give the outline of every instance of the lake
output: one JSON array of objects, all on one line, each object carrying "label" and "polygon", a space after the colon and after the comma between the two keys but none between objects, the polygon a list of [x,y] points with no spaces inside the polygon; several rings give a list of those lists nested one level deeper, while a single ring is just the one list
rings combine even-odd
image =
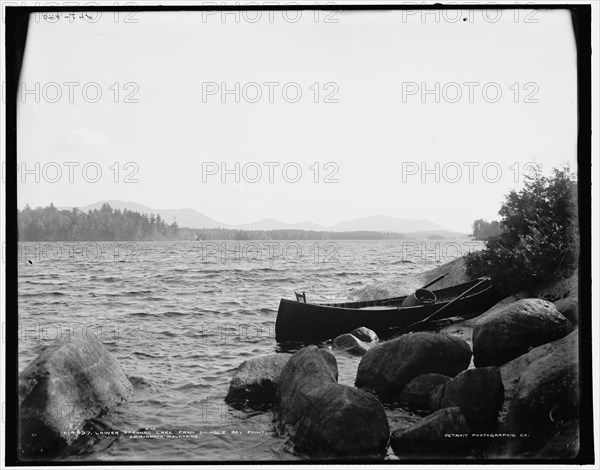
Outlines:
[{"label": "lake", "polygon": [[[71,460],[210,460],[297,460],[287,441],[274,432],[271,411],[252,412],[235,410],[224,403],[230,380],[239,364],[246,359],[282,351],[274,340],[274,326],[280,297],[293,298],[293,290],[306,291],[308,301],[356,298],[364,287],[379,283],[402,282],[403,278],[433,268],[483,245],[469,240],[327,241],[67,242],[20,243],[19,250],[19,368],[21,372],[50,342],[77,332],[101,340],[122,364],[136,390],[129,403],[102,419],[120,434],[118,439],[106,448]],[[336,352],[340,383],[353,385],[360,358]],[[391,429],[406,428],[420,416],[401,408],[386,408]],[[76,413],[76,406],[67,403],[61,412]]]}]

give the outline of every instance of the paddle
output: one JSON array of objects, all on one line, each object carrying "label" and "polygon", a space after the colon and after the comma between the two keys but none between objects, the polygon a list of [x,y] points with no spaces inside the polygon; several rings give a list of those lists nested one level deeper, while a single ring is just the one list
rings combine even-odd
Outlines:
[{"label": "paddle", "polygon": [[471,287],[455,298],[451,301],[444,305],[426,318],[410,324],[399,331],[391,337],[394,338],[406,333],[414,327],[419,324],[425,323],[432,320],[436,316],[442,311],[459,300],[478,287],[483,283],[490,280],[487,278],[482,278],[479,282]]},{"label": "paddle", "polygon": [[420,288],[425,289],[436,283],[445,277],[450,273],[448,272],[436,278],[428,283],[422,287]]}]

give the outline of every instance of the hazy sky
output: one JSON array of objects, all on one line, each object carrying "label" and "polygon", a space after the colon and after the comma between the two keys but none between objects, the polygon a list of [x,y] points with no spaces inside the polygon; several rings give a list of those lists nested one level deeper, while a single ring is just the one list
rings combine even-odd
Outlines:
[{"label": "hazy sky", "polygon": [[[575,170],[577,120],[576,50],[569,13],[562,11],[512,12],[463,11],[459,17],[457,12],[414,14],[398,11],[340,12],[329,18],[309,12],[247,12],[242,16],[195,12],[139,13],[131,18],[106,12],[96,17],[53,20],[39,15],[31,20],[24,65],[18,120],[18,160],[30,173],[20,175],[19,205],[83,206],[106,198],[133,201],[155,208],[194,208],[222,222],[238,224],[271,217],[287,222],[309,221],[329,225],[352,218],[382,214],[395,217],[426,218],[452,230],[467,232],[475,218],[494,219],[507,191],[520,187],[527,162],[537,162],[545,171],[569,161]],[[222,164],[231,172],[221,175]]]}]

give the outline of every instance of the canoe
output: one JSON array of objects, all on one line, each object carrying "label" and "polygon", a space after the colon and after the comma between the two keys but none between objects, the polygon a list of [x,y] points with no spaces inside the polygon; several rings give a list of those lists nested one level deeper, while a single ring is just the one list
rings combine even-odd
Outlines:
[{"label": "canoe", "polygon": [[[407,296],[375,300],[335,303],[307,303],[295,300],[281,299],[276,320],[275,330],[277,342],[317,342],[327,340],[351,331],[356,328],[363,326],[375,331],[380,338],[388,338],[396,331],[415,322],[423,320],[446,305],[439,318],[473,315],[484,312],[501,299],[488,278],[479,278],[460,284],[431,291],[435,294],[435,302],[421,305],[401,306]],[[454,300],[469,289],[473,289],[468,294],[450,304]]]}]

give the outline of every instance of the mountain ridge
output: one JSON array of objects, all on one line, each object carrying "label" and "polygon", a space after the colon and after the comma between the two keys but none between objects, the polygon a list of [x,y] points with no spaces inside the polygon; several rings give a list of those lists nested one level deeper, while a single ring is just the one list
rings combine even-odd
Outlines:
[{"label": "mountain ridge", "polygon": [[[265,218],[252,223],[240,224],[231,224],[218,221],[192,208],[174,209],[155,209],[132,201],[110,200],[103,200],[84,206],[77,206],[78,209],[86,212],[90,210],[99,209],[104,203],[108,203],[112,208],[121,210],[126,209],[137,212],[149,214],[159,214],[166,223],[170,223],[175,219],[180,227],[195,228],[217,228],[247,230],[278,230],[289,229],[342,232],[360,231],[389,232],[409,234],[414,233],[424,233],[448,236],[465,234],[449,230],[442,226],[423,218],[419,219],[399,218],[379,214],[374,216],[361,217],[345,221],[329,226],[325,226],[311,222],[301,222],[291,223],[283,222],[273,218]],[[60,207],[61,210],[70,210],[74,207]]]}]

